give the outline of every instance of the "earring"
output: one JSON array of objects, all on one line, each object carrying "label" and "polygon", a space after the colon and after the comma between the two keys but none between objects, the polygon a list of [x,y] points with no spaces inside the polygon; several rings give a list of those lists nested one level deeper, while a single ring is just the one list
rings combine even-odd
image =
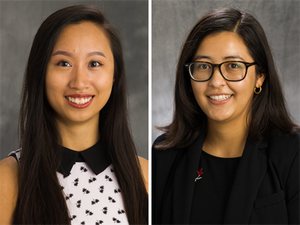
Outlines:
[{"label": "earring", "polygon": [[257,89],[259,89],[255,87],[254,89],[254,93],[257,94],[258,94],[262,91],[262,87],[260,85],[259,90],[258,92]]}]

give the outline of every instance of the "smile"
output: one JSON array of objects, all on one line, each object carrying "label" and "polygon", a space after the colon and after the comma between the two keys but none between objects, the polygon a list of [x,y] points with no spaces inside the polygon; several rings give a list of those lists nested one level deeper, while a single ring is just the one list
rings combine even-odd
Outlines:
[{"label": "smile", "polygon": [[93,97],[84,98],[80,98],[66,97],[69,101],[76,104],[81,105],[85,104],[90,101]]},{"label": "smile", "polygon": [[210,98],[216,101],[222,101],[227,99],[232,96],[230,95],[210,95],[212,96],[207,96]]},{"label": "smile", "polygon": [[94,96],[95,95],[71,95],[69,96],[65,96],[66,99],[69,105],[73,107],[78,109],[82,109],[87,107],[92,103]]}]

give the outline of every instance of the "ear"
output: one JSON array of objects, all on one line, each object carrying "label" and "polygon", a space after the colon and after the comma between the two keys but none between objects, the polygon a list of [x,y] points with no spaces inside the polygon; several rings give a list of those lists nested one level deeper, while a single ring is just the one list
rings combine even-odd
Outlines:
[{"label": "ear", "polygon": [[263,85],[265,78],[265,74],[263,73],[261,73],[257,75],[256,83],[255,87],[259,88],[260,87]]}]

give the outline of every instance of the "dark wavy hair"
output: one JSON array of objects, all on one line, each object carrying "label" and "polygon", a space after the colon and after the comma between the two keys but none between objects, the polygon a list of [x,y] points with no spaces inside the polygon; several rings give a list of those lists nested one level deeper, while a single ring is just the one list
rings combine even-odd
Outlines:
[{"label": "dark wavy hair", "polygon": [[157,148],[184,147],[192,143],[199,134],[206,131],[207,127],[207,117],[197,103],[191,89],[190,77],[184,65],[192,60],[202,40],[209,35],[226,31],[238,34],[243,40],[250,54],[256,63],[256,74],[265,73],[265,79],[262,88],[263,91],[259,94],[254,96],[251,105],[249,132],[252,140],[257,140],[259,135],[269,138],[271,129],[278,128],[283,133],[288,135],[299,131],[299,127],[293,123],[288,112],[283,94],[281,85],[268,42],[266,36],[262,27],[256,19],[248,13],[232,8],[222,8],[210,12],[199,20],[189,33],[181,51],[177,66],[175,88],[175,105],[173,121],[170,125],[158,128],[165,132],[166,139],[161,143],[156,146]]},{"label": "dark wavy hair", "polygon": [[24,79],[19,120],[20,144],[22,151],[20,164],[18,197],[17,204],[14,214],[14,224],[70,224],[69,212],[56,174],[58,163],[62,156],[60,144],[62,143],[54,117],[54,110],[50,107],[45,94],[45,78],[47,65],[55,44],[60,33],[66,26],[87,21],[94,23],[104,30],[109,40],[114,59],[114,83],[111,95],[107,103],[101,111],[99,126],[102,141],[115,169],[115,173],[121,189],[127,217],[130,224],[147,224],[148,202],[147,192],[145,187],[137,154],[131,135],[128,121],[125,72],[121,42],[115,29],[96,7],[80,5],[64,8],[50,15],[42,24],[38,30],[33,42],[28,61]]}]

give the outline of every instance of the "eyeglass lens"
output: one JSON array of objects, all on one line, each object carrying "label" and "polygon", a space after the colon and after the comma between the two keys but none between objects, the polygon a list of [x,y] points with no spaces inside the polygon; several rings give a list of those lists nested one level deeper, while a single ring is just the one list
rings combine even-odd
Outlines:
[{"label": "eyeglass lens", "polygon": [[[226,62],[222,64],[221,64],[220,68],[221,72],[226,79],[231,80],[238,80],[243,79],[246,73],[246,66],[244,63],[240,62]],[[190,72],[194,79],[199,80],[205,80],[209,79],[213,72],[213,67],[211,64],[204,62],[194,62],[194,63],[190,65]]]}]

